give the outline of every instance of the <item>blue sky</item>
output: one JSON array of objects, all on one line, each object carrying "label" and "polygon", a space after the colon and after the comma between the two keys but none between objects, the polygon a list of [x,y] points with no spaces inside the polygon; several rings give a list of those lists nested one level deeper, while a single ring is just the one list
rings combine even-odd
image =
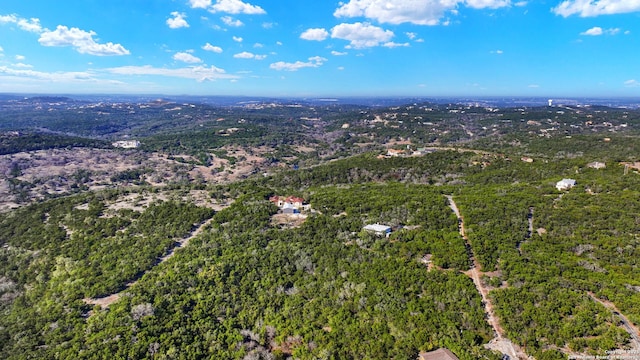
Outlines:
[{"label": "blue sky", "polygon": [[604,97],[640,95],[640,0],[341,0],[68,0],[1,0],[0,5],[0,92],[57,93],[110,93],[282,96],[308,97],[323,96],[533,96]]}]

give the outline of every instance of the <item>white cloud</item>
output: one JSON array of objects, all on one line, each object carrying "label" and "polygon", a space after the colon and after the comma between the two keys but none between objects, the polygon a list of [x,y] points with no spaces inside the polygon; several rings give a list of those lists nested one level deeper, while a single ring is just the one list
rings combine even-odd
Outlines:
[{"label": "white cloud", "polygon": [[92,31],[88,32],[77,28],[68,28],[59,24],[55,31],[46,30],[41,34],[38,40],[41,45],[59,47],[70,46],[80,53],[101,56],[129,55],[131,53],[121,45],[110,42],[103,44],[96,43],[93,37],[96,33]]},{"label": "white cloud", "polygon": [[224,50],[220,47],[211,45],[211,44],[207,42],[202,48],[203,50],[218,53],[222,53],[223,51]]},{"label": "white cloud", "polygon": [[411,45],[408,43],[404,43],[386,42],[388,43],[384,43],[382,46],[389,48],[404,47],[408,47]]},{"label": "white cloud", "polygon": [[93,74],[86,72],[56,72],[50,73],[31,70],[20,70],[14,69],[4,66],[0,66],[0,75],[30,78],[58,82],[68,82],[70,81],[75,82],[80,81],[84,82],[89,81],[95,81]]},{"label": "white cloud", "polygon": [[202,63],[202,60],[199,58],[194,56],[188,52],[179,52],[175,54],[174,53],[173,58],[174,60],[192,64],[198,63]]},{"label": "white cloud", "polygon": [[175,11],[170,14],[174,17],[166,20],[166,24],[172,29],[176,29],[185,27],[185,28],[189,27],[189,25],[186,20],[185,21],[186,16],[184,13],[180,13],[176,11]]},{"label": "white cloud", "polygon": [[602,15],[606,15],[628,13],[640,11],[640,0],[566,0],[551,10],[556,14],[565,17],[578,14],[581,17],[592,17]]},{"label": "white cloud", "polygon": [[640,81],[638,81],[634,79],[632,79],[625,81],[624,84],[627,87],[640,87]]},{"label": "white cloud", "polygon": [[221,12],[233,14],[267,14],[261,7],[242,2],[241,0],[216,0],[216,4],[212,5],[208,10],[213,13],[217,12]]},{"label": "white cloud", "polygon": [[232,39],[237,42],[242,42],[243,40],[243,38],[241,37],[233,36]]},{"label": "white cloud", "polygon": [[263,48],[264,46],[264,45],[260,43],[256,43],[252,46],[255,48]]},{"label": "white cloud", "polygon": [[301,39],[313,41],[322,41],[326,39],[329,35],[329,33],[323,28],[310,28],[303,32],[300,36]]},{"label": "white cloud", "polygon": [[32,18],[30,19],[19,19],[17,23],[18,27],[22,29],[23,30],[36,33],[39,33],[43,31],[43,29],[38,18]]},{"label": "white cloud", "polygon": [[412,32],[406,32],[405,35],[411,40],[415,39],[417,36],[417,34]]},{"label": "white cloud", "polygon": [[338,70],[342,71],[346,68],[342,66],[341,66],[337,68]]},{"label": "white cloud", "polygon": [[235,19],[229,16],[225,16],[221,17],[221,19],[227,26],[238,27],[240,27],[244,25],[245,24],[241,21],[237,19]]},{"label": "white cloud", "polygon": [[266,22],[262,24],[262,27],[266,29],[270,29],[274,27],[274,23],[268,22]]},{"label": "white cloud", "polygon": [[505,52],[502,50],[498,50],[500,49],[489,52],[492,54],[496,54],[501,55]]},{"label": "white cloud", "polygon": [[511,5],[509,0],[398,0],[391,2],[387,0],[351,0],[347,3],[340,3],[340,7],[334,12],[334,16],[339,17],[364,17],[375,20],[381,23],[401,24],[402,23],[411,23],[419,25],[438,25],[446,13],[456,11],[459,4],[464,4],[469,7],[478,9],[485,8],[490,8],[494,9]]},{"label": "white cloud", "polygon": [[11,23],[15,24],[22,30],[36,33],[40,33],[44,30],[41,25],[39,19],[35,18],[27,19],[21,18],[14,14],[8,15],[0,15],[0,24]]},{"label": "white cloud", "polygon": [[532,84],[528,85],[528,88],[539,88],[539,85],[537,84]]},{"label": "white cloud", "polygon": [[33,66],[28,64],[21,63],[20,63],[13,64],[14,67],[19,68],[33,68]]},{"label": "white cloud", "polygon": [[364,23],[357,22],[353,24],[340,24],[331,29],[331,37],[350,41],[350,45],[349,47],[358,49],[377,46],[381,43],[389,42],[394,35],[392,31],[383,29],[379,27]]},{"label": "white cloud", "polygon": [[20,61],[22,61],[26,59],[26,57],[22,55],[15,55],[15,60]]},{"label": "white cloud", "polygon": [[189,0],[190,6],[193,8],[201,8],[205,9],[211,6],[211,0]]},{"label": "white cloud", "polygon": [[307,62],[297,61],[294,63],[288,63],[280,61],[281,62],[272,63],[269,68],[280,71],[297,71],[303,68],[311,67],[316,68],[322,66],[327,59],[317,56],[315,57],[310,57]]},{"label": "white cloud", "polygon": [[341,52],[333,50],[332,52],[331,50],[331,54],[335,56],[343,56],[349,54],[346,52]]},{"label": "white cloud", "polygon": [[598,36],[603,34],[603,29],[600,27],[593,27],[582,33],[581,34],[581,35]]},{"label": "white cloud", "polygon": [[280,41],[278,41],[277,40],[276,45],[281,46],[284,44]]},{"label": "white cloud", "polygon": [[18,19],[16,15],[15,14],[11,14],[9,15],[0,15],[0,23],[4,24],[7,23],[17,23]]},{"label": "white cloud", "polygon": [[268,56],[264,55],[258,55],[248,52],[245,51],[245,52],[238,53],[233,56],[234,58],[247,59],[263,60],[264,59]]},{"label": "white cloud", "polygon": [[151,75],[192,79],[196,80],[200,82],[208,80],[211,81],[218,79],[232,79],[237,78],[237,76],[226,74],[224,70],[213,66],[209,67],[201,66],[174,69],[160,68],[156,68],[148,65],[146,66],[126,66],[106,69],[107,72],[120,75]]},{"label": "white cloud", "polygon": [[523,7],[527,5],[528,5],[528,1],[520,1],[513,4],[513,5],[517,7]]},{"label": "white cloud", "polygon": [[603,29],[599,27],[596,26],[589,29],[584,32],[583,32],[579,35],[590,36],[598,36],[606,34],[607,35],[615,35],[619,33],[620,29],[619,28],[615,28]]},{"label": "white cloud", "polygon": [[510,6],[510,0],[466,0],[465,2],[467,6],[472,8],[479,9],[487,8],[494,9]]},{"label": "white cloud", "polygon": [[0,45],[0,52],[3,52],[4,50]]}]

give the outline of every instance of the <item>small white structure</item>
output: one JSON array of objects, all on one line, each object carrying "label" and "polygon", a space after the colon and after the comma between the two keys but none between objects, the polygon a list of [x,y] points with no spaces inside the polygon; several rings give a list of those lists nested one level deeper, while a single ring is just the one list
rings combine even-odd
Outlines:
[{"label": "small white structure", "polygon": [[603,162],[599,162],[595,161],[597,162],[592,162],[586,165],[590,168],[597,169],[602,169],[606,168],[606,164]]},{"label": "small white structure", "polygon": [[392,157],[397,157],[401,156],[405,154],[405,152],[404,150],[392,149],[388,149],[387,154],[385,155]]},{"label": "small white structure", "polygon": [[117,141],[112,143],[112,146],[119,148],[136,148],[140,146],[141,144],[139,141],[135,140],[127,140],[123,141]]},{"label": "small white structure", "polygon": [[556,188],[560,191],[567,190],[575,186],[576,182],[576,180],[572,179],[566,179],[566,178],[556,183]]},{"label": "small white structure", "polygon": [[379,224],[369,224],[371,225],[366,225],[363,229],[374,233],[377,235],[383,235],[388,237],[391,233],[392,229],[388,226]]},{"label": "small white structure", "polygon": [[300,212],[299,208],[297,208],[294,204],[290,203],[283,203],[285,204],[281,207],[282,213],[287,214],[299,214]]}]

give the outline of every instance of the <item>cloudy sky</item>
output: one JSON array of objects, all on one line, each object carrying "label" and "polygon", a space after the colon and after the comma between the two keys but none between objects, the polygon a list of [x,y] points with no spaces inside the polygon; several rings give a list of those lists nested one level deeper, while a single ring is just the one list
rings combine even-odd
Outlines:
[{"label": "cloudy sky", "polygon": [[329,96],[640,96],[640,0],[283,0],[1,0],[0,5],[0,92],[75,93],[137,93],[215,95]]}]

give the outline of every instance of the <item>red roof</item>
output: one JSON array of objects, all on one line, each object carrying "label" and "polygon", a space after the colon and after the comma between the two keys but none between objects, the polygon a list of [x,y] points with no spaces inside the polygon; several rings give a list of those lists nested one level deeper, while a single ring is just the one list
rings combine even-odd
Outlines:
[{"label": "red roof", "polygon": [[282,200],[283,201],[289,203],[303,203],[306,201],[302,198],[293,196],[289,196],[285,198],[283,197],[277,196],[273,196],[269,198],[269,201],[276,203],[277,203]]},{"label": "red roof", "polygon": [[299,197],[298,197],[291,196],[287,197],[285,201],[291,203],[297,203],[295,202],[303,203],[304,201],[304,199]]}]

